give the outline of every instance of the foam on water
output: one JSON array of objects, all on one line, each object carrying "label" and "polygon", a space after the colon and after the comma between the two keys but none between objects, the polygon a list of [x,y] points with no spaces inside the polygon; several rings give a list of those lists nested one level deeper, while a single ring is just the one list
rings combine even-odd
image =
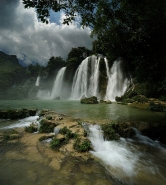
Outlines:
[{"label": "foam on water", "polygon": [[[139,150],[138,146],[133,144],[133,143],[123,138],[120,139],[120,141],[110,141],[104,140],[103,136],[103,132],[100,127],[101,126],[95,125],[90,125],[88,126],[89,134],[89,138],[92,144],[94,150],[90,152],[98,158],[99,158],[114,178],[121,182],[126,184],[135,185],[139,184],[140,179],[145,182],[151,183],[156,185],[161,184],[166,182],[159,168],[160,168],[159,164],[155,164],[153,160],[154,157],[143,151]],[[142,135],[142,139],[143,141],[143,137]],[[161,179],[160,181],[157,179]],[[147,138],[144,139],[148,140]]]},{"label": "foam on water", "polygon": [[35,122],[37,123],[37,118],[38,120],[39,116],[32,116],[22,119],[19,120],[12,124],[1,128],[2,129],[7,129],[16,128],[28,126],[32,123]]}]

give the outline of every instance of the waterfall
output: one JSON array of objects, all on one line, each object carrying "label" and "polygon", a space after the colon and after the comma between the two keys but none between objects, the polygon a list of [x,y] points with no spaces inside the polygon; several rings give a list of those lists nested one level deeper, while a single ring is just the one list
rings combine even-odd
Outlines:
[{"label": "waterfall", "polygon": [[122,96],[125,92],[127,88],[128,84],[128,79],[124,77],[123,73],[121,69],[121,61],[119,60],[117,60],[114,62],[112,67],[111,70],[109,70],[108,63],[107,59],[105,58],[106,69],[108,80],[107,88],[106,93],[105,99],[108,100],[115,101],[115,97],[118,96]]},{"label": "waterfall", "polygon": [[57,97],[61,97],[62,90],[63,84],[63,80],[66,68],[67,67],[64,67],[59,70],[55,79],[53,88],[51,94],[51,99],[55,99]]},{"label": "waterfall", "polygon": [[88,66],[89,56],[88,58],[84,59],[80,65],[79,66],[75,73],[73,81],[72,90],[72,95],[71,99],[79,99],[83,96],[87,97],[88,86],[87,82],[88,84]]},{"label": "waterfall", "polygon": [[79,99],[83,97],[97,96],[98,97],[99,92],[98,88],[99,84],[99,67],[100,57],[97,58],[96,56],[90,56],[92,57],[88,57],[82,61],[75,73],[73,80],[72,88],[71,99]]},{"label": "waterfall", "polygon": [[38,76],[36,80],[35,86],[39,86],[40,82],[40,76]]}]

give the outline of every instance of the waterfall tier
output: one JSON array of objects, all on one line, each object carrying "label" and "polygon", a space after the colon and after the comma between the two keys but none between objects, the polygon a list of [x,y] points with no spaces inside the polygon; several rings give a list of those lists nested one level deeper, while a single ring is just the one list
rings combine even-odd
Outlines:
[{"label": "waterfall tier", "polygon": [[91,56],[93,57],[89,57],[82,61],[82,62],[76,71],[73,81],[72,88],[71,99],[79,99],[83,97],[97,96],[98,98],[99,90],[98,88],[99,84],[99,66],[100,58],[95,57],[97,56]]},{"label": "waterfall tier", "polygon": [[106,58],[105,57],[106,71],[108,79],[108,81],[106,93],[105,99],[108,100],[115,101],[115,97],[118,96],[120,97],[121,96],[124,94],[128,86],[128,79],[125,77],[121,68],[121,62],[120,60],[116,60],[113,64],[112,68],[110,69],[109,70],[108,63],[108,62]]},{"label": "waterfall tier", "polygon": [[40,82],[40,76],[38,76],[36,80],[35,86],[39,86]]},{"label": "waterfall tier", "polygon": [[63,89],[63,83],[64,81],[63,80],[66,68],[67,67],[64,67],[60,69],[57,74],[56,78],[54,82],[54,84],[51,95],[51,99],[55,99],[57,97],[61,97],[61,93]]},{"label": "waterfall tier", "polygon": [[[68,78],[68,72],[66,72],[66,67],[61,68],[58,72],[55,79],[54,83],[53,88],[50,94],[49,95],[49,91],[46,91],[42,90],[38,93],[38,97],[40,100],[40,97],[46,99],[54,99],[58,97],[60,97],[60,99],[64,99],[78,100],[85,97],[90,97],[95,96],[99,99],[103,98],[102,99],[114,101],[116,96],[122,96],[125,92],[127,88],[128,84],[128,80],[123,73],[123,71],[121,68],[121,63],[123,63],[119,60],[116,60],[113,64],[111,68],[109,68],[108,60],[105,57],[103,61],[102,55],[97,57],[98,56],[93,55],[84,59],[78,67],[75,73],[71,84],[67,84],[65,80]],[[102,84],[101,76],[103,75],[101,64],[107,66],[105,67],[106,71],[106,75],[107,75],[106,81],[104,81],[105,84]],[[104,85],[108,85],[107,86],[105,90],[105,94],[101,96],[100,94],[103,89],[102,89]],[[39,83],[39,78],[37,78],[36,84]],[[49,97],[45,98],[45,95]],[[108,83],[107,81],[108,78]]]}]

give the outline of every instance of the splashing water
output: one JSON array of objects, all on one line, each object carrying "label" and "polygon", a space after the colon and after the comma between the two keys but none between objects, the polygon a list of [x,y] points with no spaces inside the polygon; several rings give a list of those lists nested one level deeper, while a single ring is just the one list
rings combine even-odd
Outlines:
[{"label": "splashing water", "polygon": [[[147,153],[143,153],[142,151],[139,151],[138,146],[132,143],[125,139],[121,138],[120,141],[110,141],[104,140],[103,135],[103,133],[99,125],[90,125],[88,126],[89,134],[89,138],[92,144],[94,151],[91,151],[91,153],[102,161],[107,169],[114,178],[123,183],[133,185],[147,184],[156,185],[162,185],[166,184],[166,180],[162,174],[162,170],[165,172],[166,168],[163,170],[160,166],[160,164],[155,164],[154,157]],[[164,161],[165,163],[165,158]]]},{"label": "splashing water", "polygon": [[32,123],[34,123],[38,124],[37,119],[40,117],[38,116],[32,116],[22,119],[19,120],[14,122],[14,123],[8,126],[1,127],[0,129],[7,129],[18,128],[28,126]]}]

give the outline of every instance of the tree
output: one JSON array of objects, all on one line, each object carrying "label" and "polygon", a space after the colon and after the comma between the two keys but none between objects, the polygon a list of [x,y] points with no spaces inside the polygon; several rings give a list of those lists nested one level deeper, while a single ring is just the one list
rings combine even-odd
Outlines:
[{"label": "tree", "polygon": [[62,57],[58,56],[60,57],[56,57],[52,56],[49,60],[47,66],[46,67],[46,71],[48,75],[48,76],[52,78],[59,70],[61,68],[65,66],[66,64]]}]

